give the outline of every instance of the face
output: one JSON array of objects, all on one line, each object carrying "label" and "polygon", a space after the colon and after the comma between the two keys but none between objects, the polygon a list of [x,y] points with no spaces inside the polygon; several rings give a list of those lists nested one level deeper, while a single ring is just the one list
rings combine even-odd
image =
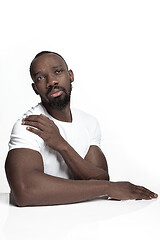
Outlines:
[{"label": "face", "polygon": [[74,80],[73,73],[70,69],[68,72],[68,69],[63,59],[55,54],[49,53],[45,54],[44,54],[33,60],[32,69],[32,75],[34,83],[32,85],[35,92],[40,95],[43,105],[47,107],[48,106],[54,109],[58,109],[61,110],[65,108],[68,104],[70,101],[71,88],[72,89],[71,83]]}]

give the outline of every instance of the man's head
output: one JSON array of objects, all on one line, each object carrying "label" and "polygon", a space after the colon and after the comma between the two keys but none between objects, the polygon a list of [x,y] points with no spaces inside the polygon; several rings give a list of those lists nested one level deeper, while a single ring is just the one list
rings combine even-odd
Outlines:
[{"label": "man's head", "polygon": [[74,78],[72,70],[68,70],[68,68],[67,64],[63,58],[62,57],[62,56],[56,53],[47,51],[44,51],[37,54],[31,63],[30,68],[30,73],[34,83],[32,85],[33,88],[36,93],[40,95],[42,102],[46,107],[49,106],[54,109],[62,110],[63,109],[69,104],[70,100],[70,96],[72,88],[71,84],[74,80]]}]

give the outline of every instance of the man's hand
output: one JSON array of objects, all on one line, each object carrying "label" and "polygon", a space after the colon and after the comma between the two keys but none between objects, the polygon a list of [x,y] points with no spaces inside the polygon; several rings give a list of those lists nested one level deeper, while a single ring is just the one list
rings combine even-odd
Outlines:
[{"label": "man's hand", "polygon": [[37,135],[43,139],[47,145],[53,149],[58,151],[60,148],[65,142],[65,141],[62,136],[61,136],[58,128],[53,121],[49,119],[49,118],[42,114],[38,115],[32,115],[28,116],[22,120],[22,125],[28,125],[29,127],[25,128],[29,131]]},{"label": "man's hand", "polygon": [[157,198],[158,196],[158,195],[145,188],[144,187],[135,185],[129,182],[109,182],[109,194],[108,194],[112,199],[123,200],[129,200],[134,199],[139,200],[144,199],[148,200],[153,198]]},{"label": "man's hand", "polygon": [[22,120],[22,125],[28,125],[27,130],[35,134],[36,134],[43,139],[48,146],[55,150],[59,152],[68,166],[71,170],[76,180],[87,180],[91,179],[102,180],[107,180],[109,179],[108,172],[108,168],[107,163],[105,157],[100,149],[96,146],[90,146],[90,148],[84,160],[68,143],[60,134],[58,127],[56,126],[54,122],[45,116],[41,114],[42,115],[32,115],[28,116]]}]

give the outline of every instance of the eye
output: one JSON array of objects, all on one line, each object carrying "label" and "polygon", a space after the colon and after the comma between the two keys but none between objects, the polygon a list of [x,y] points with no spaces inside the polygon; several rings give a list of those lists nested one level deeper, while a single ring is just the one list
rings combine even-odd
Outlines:
[{"label": "eye", "polygon": [[37,79],[37,81],[41,81],[41,80],[45,79],[45,76],[41,75],[43,76],[39,76]]},{"label": "eye", "polygon": [[60,70],[56,70],[55,72],[56,74],[60,74],[63,70],[61,68]]}]

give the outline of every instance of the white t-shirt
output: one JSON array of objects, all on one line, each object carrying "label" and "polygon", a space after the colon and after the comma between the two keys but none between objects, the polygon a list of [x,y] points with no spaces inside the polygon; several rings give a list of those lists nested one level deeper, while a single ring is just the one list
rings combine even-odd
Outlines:
[{"label": "white t-shirt", "polygon": [[40,102],[39,104],[32,108],[28,111],[19,119],[17,121],[13,127],[9,144],[9,150],[17,148],[26,148],[38,151],[41,155],[43,160],[44,168],[44,172],[50,175],[64,178],[68,179],[72,178],[72,174],[67,165],[60,154],[46,145],[42,138],[41,138],[35,134],[30,132],[26,130],[26,126],[21,124],[23,118],[28,115],[38,115],[42,114],[46,115],[49,119],[53,120],[59,129],[60,133],[65,140],[70,144],[79,155],[83,158],[85,157],[91,145],[95,145],[100,146],[101,135],[100,130],[99,124],[95,117],[76,109],[71,109],[72,117],[72,122],[64,122],[54,119],[46,110]]}]

